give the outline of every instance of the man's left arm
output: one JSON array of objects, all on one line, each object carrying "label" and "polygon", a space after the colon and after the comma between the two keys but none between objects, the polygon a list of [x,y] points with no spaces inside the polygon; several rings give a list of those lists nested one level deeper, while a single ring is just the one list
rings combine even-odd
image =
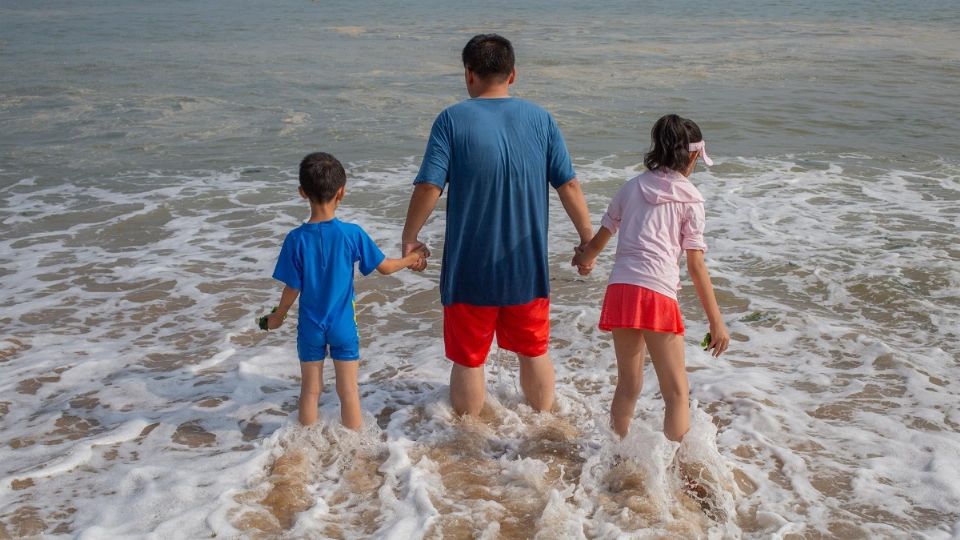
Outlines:
[{"label": "man's left arm", "polygon": [[406,257],[409,253],[423,249],[423,258],[410,267],[415,271],[423,271],[427,265],[426,258],[430,256],[430,252],[423,243],[419,241],[418,236],[422,228],[434,210],[442,193],[441,188],[434,184],[427,182],[423,182],[415,185],[409,204],[401,241],[402,256]]}]

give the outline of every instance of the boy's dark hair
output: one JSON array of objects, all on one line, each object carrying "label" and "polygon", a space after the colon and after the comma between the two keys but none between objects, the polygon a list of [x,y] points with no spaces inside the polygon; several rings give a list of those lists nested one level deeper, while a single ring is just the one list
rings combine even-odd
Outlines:
[{"label": "boy's dark hair", "polygon": [[462,61],[464,66],[482,79],[492,76],[497,76],[504,79],[510,75],[514,68],[515,58],[513,46],[509,40],[497,34],[480,34],[475,36],[467,43],[462,52]]},{"label": "boy's dark hair", "polygon": [[670,114],[662,117],[656,122],[651,130],[651,147],[644,157],[644,165],[650,170],[666,168],[679,172],[684,172],[689,164],[689,144],[702,141],[702,134],[698,125],[691,120],[683,118],[675,114]]},{"label": "boy's dark hair", "polygon": [[310,199],[319,203],[326,203],[335,197],[338,190],[346,184],[346,175],[342,164],[332,155],[322,152],[317,152],[306,155],[300,163],[299,172],[299,178],[300,186]]}]

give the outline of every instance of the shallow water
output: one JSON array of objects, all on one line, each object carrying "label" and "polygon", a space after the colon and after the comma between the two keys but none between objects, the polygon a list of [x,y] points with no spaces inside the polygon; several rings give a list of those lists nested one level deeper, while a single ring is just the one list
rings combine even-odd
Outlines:
[{"label": "shallow water", "polygon": [[[507,23],[482,8],[425,4],[371,8],[290,1],[263,6],[9,3],[0,8],[0,68],[17,76],[0,79],[0,430],[0,538],[36,535],[295,538],[498,538],[617,537],[948,538],[960,535],[960,411],[956,406],[960,307],[960,147],[953,139],[960,116],[951,88],[960,64],[951,5],[891,6],[865,11],[859,3],[760,8],[735,3],[711,12],[692,2],[690,17],[609,6],[601,12],[566,4],[511,9]],[[349,163],[348,195],[339,217],[361,223],[388,253],[395,253],[410,187],[431,120],[439,109],[463,96],[456,54],[466,35],[493,26],[516,38],[521,71],[516,93],[546,105],[561,123],[596,221],[621,183],[636,173],[650,123],[673,109],[700,121],[718,164],[693,176],[708,200],[708,263],[734,340],[729,354],[716,361],[695,348],[707,326],[691,286],[682,289],[694,423],[681,447],[659,433],[663,406],[650,368],[631,436],[618,443],[605,425],[616,374],[611,341],[595,328],[612,248],[586,280],[566,266],[575,236],[555,199],[551,205],[552,351],[558,374],[558,410],[540,416],[521,403],[514,357],[494,349],[488,362],[489,401],[479,422],[455,419],[446,399],[449,364],[443,359],[436,263],[426,271],[357,279],[364,430],[343,431],[331,383],[321,401],[321,423],[307,430],[296,426],[298,379],[293,324],[266,335],[252,321],[275,302],[279,289],[269,278],[282,235],[305,217],[292,170],[305,152],[325,148]],[[438,213],[424,231],[439,261],[444,217]]]}]

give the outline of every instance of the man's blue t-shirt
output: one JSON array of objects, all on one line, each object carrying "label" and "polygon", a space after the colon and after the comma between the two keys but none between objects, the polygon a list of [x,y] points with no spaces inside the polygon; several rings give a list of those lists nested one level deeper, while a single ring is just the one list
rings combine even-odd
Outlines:
[{"label": "man's blue t-shirt", "polygon": [[518,305],[549,296],[549,274],[547,260],[548,184],[557,188],[574,178],[575,174],[564,140],[552,116],[539,106],[520,98],[471,98],[445,109],[435,120],[415,184],[426,182],[448,189],[445,242],[441,274],[441,300],[443,305],[462,303],[485,306]]},{"label": "man's blue t-shirt", "polygon": [[285,239],[272,277],[300,292],[300,301],[298,331],[298,341],[326,340],[325,336],[347,324],[354,325],[354,264],[359,262],[359,270],[364,275],[368,275],[383,261],[385,256],[368,235],[359,225],[333,220],[316,223],[306,223],[288,233]]}]

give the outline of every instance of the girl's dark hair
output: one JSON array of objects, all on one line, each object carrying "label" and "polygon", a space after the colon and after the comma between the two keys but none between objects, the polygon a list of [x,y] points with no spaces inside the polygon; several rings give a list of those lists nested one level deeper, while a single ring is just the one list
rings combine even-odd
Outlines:
[{"label": "girl's dark hair", "polygon": [[644,165],[650,170],[665,168],[680,172],[684,171],[689,163],[689,144],[701,141],[703,137],[699,126],[693,121],[674,114],[670,114],[662,117],[656,122],[651,130],[651,147],[644,157]]},{"label": "girl's dark hair", "polygon": [[496,76],[503,79],[509,76],[514,69],[515,57],[513,46],[509,40],[497,34],[480,34],[475,36],[467,43],[462,52],[462,61],[464,66],[482,79],[486,79],[492,76]]},{"label": "girl's dark hair", "polygon": [[332,155],[322,152],[315,152],[304,157],[300,164],[299,171],[299,182],[304,191],[311,200],[320,203],[326,203],[334,198],[338,190],[346,184],[345,170],[339,161]]}]

